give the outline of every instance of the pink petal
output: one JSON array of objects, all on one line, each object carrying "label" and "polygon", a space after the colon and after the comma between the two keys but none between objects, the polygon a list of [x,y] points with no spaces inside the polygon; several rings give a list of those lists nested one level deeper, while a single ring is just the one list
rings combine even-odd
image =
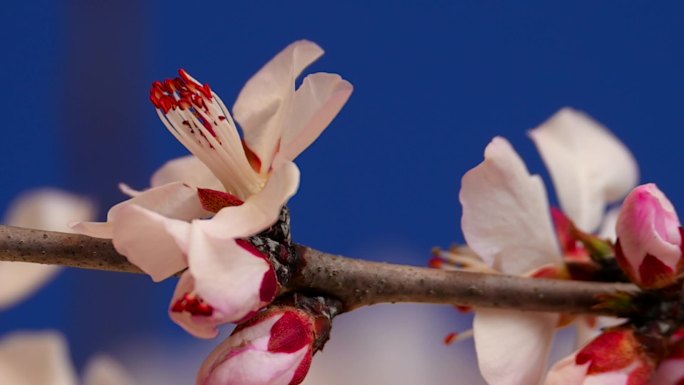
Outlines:
[{"label": "pink petal", "polygon": [[270,227],[278,218],[281,208],[296,191],[298,187],[300,173],[296,165],[291,162],[286,162],[273,172],[262,190],[256,194],[249,197],[243,205],[223,208],[211,220],[199,221],[197,225],[201,227],[209,234],[216,238],[243,238],[254,235]]},{"label": "pink petal", "polygon": [[620,246],[615,248],[618,261],[635,283],[654,288],[673,283],[680,273],[682,262],[682,246],[681,225],[673,205],[655,184],[646,184],[637,187],[626,197],[616,224],[616,230]]},{"label": "pink petal", "polygon": [[[177,312],[169,311],[170,317],[173,321],[195,337],[208,339],[216,337],[218,333],[217,325],[224,322],[213,317],[200,316],[192,315],[186,312]],[[178,282],[171,301],[171,307],[182,297],[186,294],[195,292],[195,281],[192,275],[189,271],[185,271]]]},{"label": "pink petal", "polygon": [[635,160],[627,148],[612,134],[604,127],[586,115],[570,108],[564,108],[539,127],[528,133],[535,143],[551,175],[562,208],[580,229],[589,232],[596,230],[604,214],[606,205],[622,198],[635,186],[638,180],[638,168]]},{"label": "pink petal", "polygon": [[247,349],[243,350],[238,354],[226,361],[221,365],[214,369],[213,374],[204,381],[199,383],[203,385],[288,385],[293,378],[298,367],[306,355],[309,348],[305,347],[294,353],[276,353],[266,352],[254,349]]},{"label": "pink petal", "polygon": [[174,182],[182,182],[191,186],[206,188],[217,190],[224,190],[224,187],[208,167],[200,160],[194,156],[190,155],[171,160],[166,163],[152,175],[150,183],[153,188]]},{"label": "pink petal", "polygon": [[486,148],[484,162],[467,172],[463,177],[460,198],[463,207],[462,230],[468,244],[483,260],[502,272],[509,274],[522,274],[544,265],[560,263],[561,258],[551,221],[548,201],[542,180],[536,175],[530,175],[523,162],[505,138],[497,137]]},{"label": "pink petal", "polygon": [[113,219],[116,221],[112,239],[114,246],[119,253],[126,256],[129,261],[137,266],[146,273],[156,282],[163,280],[185,268],[187,264],[184,251],[187,247],[187,240],[190,224],[185,221],[172,219],[136,205],[131,204],[119,207]]},{"label": "pink petal", "polygon": [[102,355],[99,355],[89,361],[84,371],[83,378],[84,385],[132,385],[136,384],[131,375],[122,365],[110,357]]},{"label": "pink petal", "polygon": [[649,384],[654,385],[680,385],[684,379],[684,358],[680,357],[676,358],[667,358],[659,365],[654,375]]},{"label": "pink petal", "polygon": [[16,332],[0,340],[0,384],[23,385],[76,385],[77,381],[74,369],[71,363],[67,346],[65,339],[59,334],[55,332],[36,332],[32,333],[24,332]]},{"label": "pink petal", "polygon": [[544,375],[550,349],[558,320],[558,315],[553,314],[485,309],[477,309],[474,320],[473,329],[477,356],[481,373],[488,383],[500,385],[532,385],[539,384]]},{"label": "pink petal", "polygon": [[349,98],[353,90],[353,86],[337,74],[318,73],[307,76],[300,88],[296,91],[293,102],[292,111],[285,126],[278,156],[288,160],[293,160],[316,139],[340,111]]},{"label": "pink petal", "polygon": [[116,249],[144,271],[152,276],[155,281],[162,280],[186,267],[184,251],[190,220],[211,215],[202,208],[196,189],[179,182],[176,182],[147,190],[136,196],[113,207],[108,211],[108,224],[102,224],[83,222],[74,225],[73,230],[92,236],[111,236]]},{"label": "pink petal", "polygon": [[189,270],[195,279],[195,291],[217,311],[221,314],[221,318],[228,322],[237,321],[251,312],[259,309],[263,304],[261,300],[261,287],[265,275],[273,267],[264,259],[256,256],[239,245],[233,239],[218,238],[205,233],[199,226],[192,226],[188,257]]},{"label": "pink petal", "polygon": [[278,385],[288,385],[293,378],[298,367],[307,354],[310,347],[306,346],[294,353],[275,353],[267,351],[273,327],[283,314],[278,314],[241,330],[232,335],[215,349],[203,364],[199,372],[197,383],[201,385],[257,385],[261,384]]},{"label": "pink petal", "polygon": [[323,54],[323,50],[314,43],[303,40],[291,44],[278,54],[248,81],[240,93],[233,109],[235,120],[239,122],[244,132],[244,139],[247,145],[260,159],[263,173],[268,171],[282,133],[283,127],[290,112],[291,104],[295,89],[295,80],[303,70]]}]

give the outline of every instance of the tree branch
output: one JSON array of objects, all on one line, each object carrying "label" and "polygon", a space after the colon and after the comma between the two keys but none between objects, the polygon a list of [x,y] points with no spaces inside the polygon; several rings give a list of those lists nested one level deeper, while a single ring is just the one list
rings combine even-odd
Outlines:
[{"label": "tree branch", "polygon": [[[379,303],[414,302],[535,311],[599,314],[626,316],[607,309],[597,308],[602,296],[639,290],[633,285],[617,283],[603,283],[527,278],[512,276],[442,270],[367,261],[332,255],[303,246],[297,246],[303,262],[286,290],[319,291],[339,298],[348,310]],[[110,240],[100,239],[80,235],[20,228],[0,225],[0,260],[60,265],[80,268],[135,273],[143,273],[140,269],[129,263],[125,257],[117,253]]]}]

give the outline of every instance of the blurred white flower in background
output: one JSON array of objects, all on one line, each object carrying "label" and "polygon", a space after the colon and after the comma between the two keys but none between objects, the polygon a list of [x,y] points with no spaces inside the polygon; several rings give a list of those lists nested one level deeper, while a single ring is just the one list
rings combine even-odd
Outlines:
[{"label": "blurred white flower in background", "polygon": [[[92,220],[95,215],[95,207],[91,201],[59,190],[46,188],[32,191],[21,195],[11,204],[5,216],[4,223],[13,226],[64,232],[72,232],[68,225],[70,222]],[[60,268],[56,266],[17,262],[0,262],[0,310],[11,306],[32,294],[56,274]]]},{"label": "blurred white flower in background", "polygon": [[[16,332],[4,337],[0,342],[0,384],[7,385],[75,385],[79,383],[73,366],[70,359],[66,341],[62,335],[53,331],[43,331],[41,332]],[[99,355],[89,361],[83,373],[83,385],[132,385],[136,384],[122,366],[107,356]]]}]

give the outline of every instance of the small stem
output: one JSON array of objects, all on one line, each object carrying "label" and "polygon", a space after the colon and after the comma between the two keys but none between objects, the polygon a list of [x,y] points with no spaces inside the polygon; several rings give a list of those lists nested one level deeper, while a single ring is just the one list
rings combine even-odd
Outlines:
[{"label": "small stem", "polygon": [[[601,296],[638,291],[634,285],[618,283],[602,283],[528,278],[513,276],[433,269],[367,261],[332,255],[303,246],[297,246],[302,260],[302,266],[289,283],[287,290],[317,291],[339,298],[348,310],[379,303],[414,302],[535,311],[600,314],[626,316],[607,309],[597,308]],[[0,226],[0,260],[62,265],[72,267],[134,273],[143,273],[140,269],[129,263],[125,257],[117,253],[110,240],[93,238],[82,235],[45,231],[6,226]]]}]

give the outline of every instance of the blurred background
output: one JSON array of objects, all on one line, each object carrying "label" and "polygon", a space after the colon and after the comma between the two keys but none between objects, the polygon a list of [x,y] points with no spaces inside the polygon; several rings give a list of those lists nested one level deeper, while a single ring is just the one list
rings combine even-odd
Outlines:
[{"label": "blurred background", "polygon": [[[684,207],[684,154],[680,150],[684,134],[684,4],[672,1],[649,7],[640,2],[584,1],[565,3],[534,1],[513,4],[496,1],[425,2],[391,1],[351,2],[228,2],[41,0],[5,3],[0,14],[3,86],[1,116],[0,211],[25,189],[53,185],[94,199],[103,218],[109,206],[125,198],[115,186],[123,181],[136,188],[146,188],[150,174],[165,161],[187,153],[161,125],[147,95],[152,81],[173,76],[181,66],[209,85],[230,105],[247,79],[281,49],[294,40],[308,38],[328,51],[309,71],[339,72],[356,86],[347,106],[319,140],[297,159],[303,175],[299,192],[291,201],[295,241],[330,252],[368,259],[424,265],[432,247],[460,242],[458,192],[461,174],[481,161],[483,148],[494,135],[507,136],[533,170],[549,178],[525,133],[565,105],[587,111],[617,134],[633,151],[640,164],[643,181],[656,181],[678,207]],[[109,352],[130,368],[143,384],[190,384],[205,355],[220,341],[196,341],[168,320],[166,310],[175,282],[153,284],[148,277],[69,269],[25,303],[0,314],[0,334],[17,329],[58,329],[67,335],[78,368],[96,352]],[[470,328],[470,317],[440,306],[410,305],[366,308],[341,317],[325,352],[315,362],[309,384],[376,383],[414,384],[481,383],[473,362],[472,341],[444,347],[442,340],[447,333]]]}]

